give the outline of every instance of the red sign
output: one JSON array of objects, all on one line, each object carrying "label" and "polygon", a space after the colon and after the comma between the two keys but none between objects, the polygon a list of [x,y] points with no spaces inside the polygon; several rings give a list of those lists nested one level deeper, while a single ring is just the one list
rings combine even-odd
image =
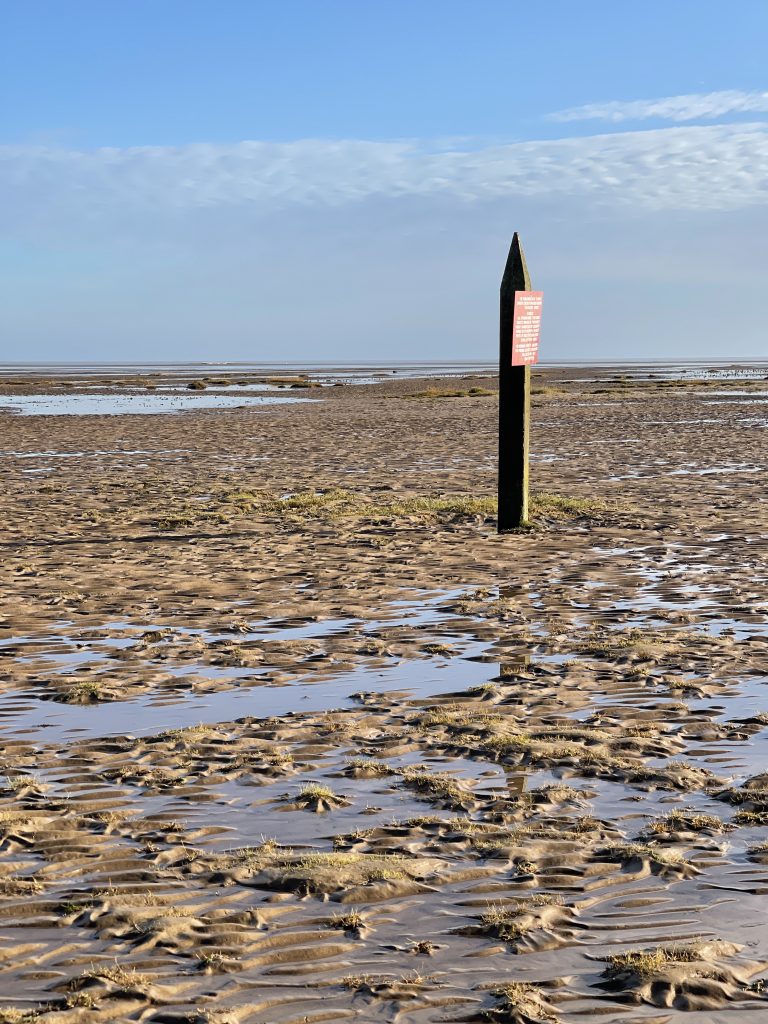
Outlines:
[{"label": "red sign", "polygon": [[518,366],[536,363],[538,359],[538,354],[543,295],[542,291],[516,291],[514,295],[514,312],[512,338],[512,365]]}]

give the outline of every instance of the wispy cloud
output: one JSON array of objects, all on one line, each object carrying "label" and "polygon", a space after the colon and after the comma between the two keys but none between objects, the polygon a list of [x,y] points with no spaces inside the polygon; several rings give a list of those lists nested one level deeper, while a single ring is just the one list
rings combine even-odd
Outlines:
[{"label": "wispy cloud", "polygon": [[5,198],[0,229],[12,234],[65,226],[86,229],[117,222],[152,232],[168,220],[186,219],[195,211],[231,210],[249,217],[297,206],[332,207],[374,199],[437,198],[462,203],[534,197],[546,201],[571,197],[580,203],[672,210],[726,210],[765,204],[768,199],[768,125],[752,124],[682,127],[564,139],[524,142],[480,148],[440,148],[417,141],[370,142],[305,140],[288,143],[246,142],[230,145],[199,144],[176,148],[156,147],[78,151],[33,147],[0,147],[0,188]]},{"label": "wispy cloud", "polygon": [[762,271],[768,234],[768,125],[673,126],[660,130],[484,146],[468,141],[317,141],[78,151],[55,148],[5,147],[0,158],[0,359],[176,358],[413,359],[493,355],[498,277],[512,230],[522,231],[536,285],[548,290],[546,358],[565,358],[764,353],[768,308]]},{"label": "wispy cloud", "polygon": [[697,120],[714,120],[729,114],[744,113],[768,113],[768,92],[746,92],[729,90],[698,94],[691,94],[655,99],[639,100],[626,102],[618,101],[591,104],[567,109],[549,115],[549,119],[560,122],[571,122],[597,120],[616,123],[652,119],[667,120],[680,123]]}]

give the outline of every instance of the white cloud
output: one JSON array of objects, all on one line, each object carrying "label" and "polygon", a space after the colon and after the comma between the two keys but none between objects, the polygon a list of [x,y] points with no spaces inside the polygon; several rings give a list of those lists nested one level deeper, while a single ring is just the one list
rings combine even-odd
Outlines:
[{"label": "white cloud", "polygon": [[669,210],[729,210],[764,204],[768,198],[768,125],[743,124],[673,128],[554,140],[520,142],[474,149],[440,148],[419,141],[330,141],[304,140],[288,143],[257,142],[82,151],[16,146],[0,147],[0,187],[5,199],[0,226],[6,235],[122,229],[151,233],[165,230],[169,222],[184,223],[193,213],[222,217],[227,212],[242,218],[276,213],[290,207],[332,208],[371,199],[442,199],[463,204],[487,200],[533,198],[546,202],[568,197],[596,208],[607,206]]},{"label": "white cloud", "polygon": [[746,92],[729,90],[700,94],[691,94],[648,100],[603,102],[571,108],[548,115],[549,119],[560,122],[570,122],[594,120],[608,121],[614,123],[652,119],[659,119],[680,122],[717,119],[725,115],[739,113],[768,113],[768,92]]}]

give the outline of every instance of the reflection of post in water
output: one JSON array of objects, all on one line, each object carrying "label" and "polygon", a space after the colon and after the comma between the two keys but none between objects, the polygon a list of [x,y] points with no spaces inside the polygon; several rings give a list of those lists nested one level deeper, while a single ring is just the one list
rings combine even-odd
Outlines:
[{"label": "reflection of post in water", "polygon": [[527,776],[528,773],[510,769],[506,770],[506,782],[508,791],[512,795],[522,795],[525,791]]},{"label": "reflection of post in water", "polygon": [[[499,662],[499,671],[496,682],[508,682],[518,678],[525,670],[530,662],[530,655],[522,654],[517,657],[505,662]],[[525,792],[527,773],[516,767],[505,769],[507,789],[511,795],[520,795]]]},{"label": "reflection of post in water", "polygon": [[[522,653],[511,655],[508,661],[499,663],[499,673],[496,681],[503,681],[513,679],[525,671],[530,662],[530,654]],[[501,584],[498,588],[498,597],[499,603],[506,602],[514,603],[524,589],[520,585],[512,584]]]},{"label": "reflection of post in water", "polygon": [[[530,655],[521,651],[519,654],[511,654],[507,660],[498,662],[498,675],[494,681],[508,683],[518,679],[523,675],[527,675],[527,670],[531,660]],[[528,773],[517,767],[505,769],[507,789],[511,795],[519,795],[525,792],[526,782]],[[499,601],[515,601],[520,595],[524,588],[517,584],[499,585],[498,593]],[[522,697],[518,697],[517,702],[522,704]],[[505,699],[504,704],[510,703]]]}]

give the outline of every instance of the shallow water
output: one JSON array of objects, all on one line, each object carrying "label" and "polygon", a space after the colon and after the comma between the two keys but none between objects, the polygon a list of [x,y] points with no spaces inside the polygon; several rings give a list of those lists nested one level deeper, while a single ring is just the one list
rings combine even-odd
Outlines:
[{"label": "shallow water", "polygon": [[[136,699],[84,704],[55,703],[43,689],[23,690],[5,698],[0,715],[0,730],[47,742],[73,735],[114,735],[124,730],[127,721],[134,736],[192,725],[226,721],[249,715],[263,717],[354,706],[351,695],[360,691],[373,692],[404,691],[409,696],[428,696],[485,682],[495,675],[494,666],[471,659],[485,652],[488,645],[451,631],[451,641],[463,640],[464,656],[382,660],[376,667],[362,665],[349,671],[300,672],[296,678],[270,683],[270,668],[234,668],[193,660],[173,661],[150,656],[142,663],[158,675],[184,679],[191,688],[184,692],[161,687]],[[397,600],[384,607],[380,619],[343,618],[296,621],[277,619],[250,623],[244,632],[175,627],[156,644],[187,638],[210,644],[225,641],[244,643],[300,641],[355,635],[387,639],[387,630],[439,628],[454,615],[440,607],[465,592],[444,590],[416,600]],[[163,632],[163,625],[116,620],[65,635],[11,636],[0,641],[0,655],[11,655],[42,679],[84,673],[77,681],[109,681],[109,669],[120,664],[116,656],[133,648],[149,630]],[[227,689],[195,691],[195,681],[213,680]],[[423,642],[442,639],[425,633]],[[103,635],[117,631],[128,635],[117,636]]]},{"label": "shallow water", "polygon": [[[150,735],[170,729],[235,720],[247,716],[265,717],[352,707],[357,703],[352,695],[361,691],[373,693],[401,692],[408,697],[427,697],[488,682],[496,673],[493,665],[459,658],[449,659],[435,658],[422,660],[404,660],[378,671],[365,667],[309,682],[304,680],[271,686],[258,678],[263,672],[249,672],[238,688],[216,691],[175,693],[155,692],[136,700],[105,702],[90,705],[62,704],[40,699],[37,694],[23,693],[4,698],[0,721],[0,732],[41,742],[53,742],[69,737],[124,735],[127,729],[134,736]],[[195,674],[208,675],[207,667],[191,667],[177,670],[193,679]],[[236,681],[239,673],[221,669],[221,680]]]},{"label": "shallow water", "polygon": [[143,392],[139,394],[94,394],[68,393],[60,395],[0,395],[0,412],[9,411],[29,416],[50,415],[114,415],[168,413],[196,409],[227,409],[293,402],[303,400],[295,397],[257,396],[234,396],[210,394],[204,391],[193,393],[159,394]]}]

